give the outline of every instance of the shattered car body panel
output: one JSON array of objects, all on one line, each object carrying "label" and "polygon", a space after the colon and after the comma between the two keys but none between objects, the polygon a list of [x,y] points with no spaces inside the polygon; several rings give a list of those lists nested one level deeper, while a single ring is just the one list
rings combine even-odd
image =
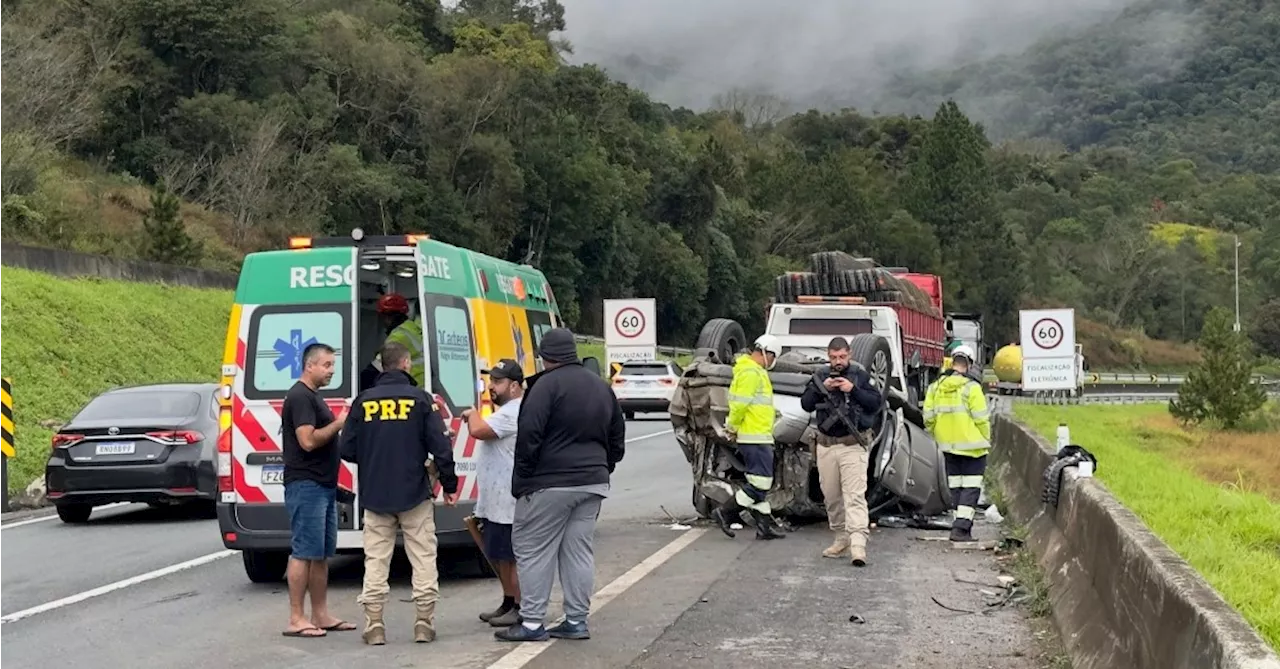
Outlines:
[{"label": "shattered car body panel", "polygon": [[[687,367],[674,393],[669,409],[675,437],[691,467],[694,479],[693,504],[702,515],[707,515],[712,505],[726,501],[743,479],[744,466],[725,434],[724,424],[728,411],[728,388],[732,378],[732,367],[702,356]],[[931,515],[943,514],[951,504],[942,452],[919,423],[919,414],[891,396],[890,408],[884,412],[869,459],[867,500],[873,517],[881,513],[904,512]],[[777,513],[790,516],[825,517],[826,513],[816,467],[816,431],[811,414],[803,410],[799,400],[815,366],[791,362],[769,373],[774,389],[775,421],[775,476],[767,500]]]}]

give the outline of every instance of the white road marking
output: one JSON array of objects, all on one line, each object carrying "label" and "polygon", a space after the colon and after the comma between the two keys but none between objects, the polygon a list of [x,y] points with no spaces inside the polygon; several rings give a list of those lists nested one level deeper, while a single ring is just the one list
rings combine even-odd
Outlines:
[{"label": "white road marking", "polygon": [[184,562],[142,574],[60,599],[0,617],[0,624],[9,623],[35,615],[77,603],[115,591],[209,563],[239,552],[229,549],[209,554]]},{"label": "white road marking", "polygon": [[[55,512],[51,514],[9,523],[0,524],[0,531],[51,520],[59,518]],[[133,503],[127,502],[118,502],[95,507],[93,512],[115,508],[129,506]]]},{"label": "white road marking", "polygon": [[628,438],[626,439],[624,443],[629,444],[634,442],[674,433],[674,429],[667,429],[667,430],[649,434]]},{"label": "white road marking", "polygon": [[[592,610],[598,611],[707,532],[707,529],[695,529],[686,532],[659,550],[595,593],[592,599]],[[487,667],[487,669],[521,669],[558,640],[552,639],[547,642],[525,642]]]}]

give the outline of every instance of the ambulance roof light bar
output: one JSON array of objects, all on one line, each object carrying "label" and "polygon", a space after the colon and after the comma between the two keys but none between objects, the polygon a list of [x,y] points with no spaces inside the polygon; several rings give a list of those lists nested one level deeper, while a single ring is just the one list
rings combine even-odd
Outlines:
[{"label": "ambulance roof light bar", "polygon": [[295,250],[302,250],[316,248],[349,247],[353,246],[370,247],[407,247],[411,249],[415,247],[421,242],[431,238],[428,234],[415,233],[400,235],[381,235],[369,236],[360,228],[354,228],[349,236],[339,237],[290,236],[288,240],[288,248]]}]

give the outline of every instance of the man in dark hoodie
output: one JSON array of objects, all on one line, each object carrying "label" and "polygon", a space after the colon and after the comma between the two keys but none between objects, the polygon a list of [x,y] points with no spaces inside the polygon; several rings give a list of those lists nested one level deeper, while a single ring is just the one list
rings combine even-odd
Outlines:
[{"label": "man in dark hoodie", "polygon": [[[578,359],[575,337],[569,330],[560,327],[546,332],[538,348],[545,370],[531,377],[519,414],[511,493],[517,498],[512,539],[521,585],[521,622],[494,634],[502,641],[545,641],[552,637],[568,639],[589,639],[587,618],[594,581],[593,536],[602,501],[608,494],[611,473],[624,455],[625,417],[612,391],[602,378],[584,367]],[[549,630],[543,625],[556,572],[560,573],[566,620]]]},{"label": "man in dark hoodie", "polygon": [[400,343],[390,342],[384,345],[381,354],[383,370],[372,387],[358,395],[353,403],[341,435],[341,458],[358,465],[358,491],[363,512],[364,586],[358,601],[364,608],[366,619],[363,640],[370,645],[386,644],[382,610],[389,596],[388,576],[398,528],[403,532],[405,548],[413,568],[412,587],[417,616],[414,625],[414,641],[424,643],[435,640],[434,615],[438,595],[437,550],[434,497],[427,467],[428,456],[434,458],[446,504],[453,507],[458,497],[458,483],[448,431],[433,399],[416,385],[408,370],[412,364],[410,350]]}]

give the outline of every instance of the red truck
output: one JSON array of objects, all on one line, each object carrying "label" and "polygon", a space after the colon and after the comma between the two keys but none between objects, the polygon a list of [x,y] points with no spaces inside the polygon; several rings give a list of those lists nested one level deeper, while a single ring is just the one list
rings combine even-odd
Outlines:
[{"label": "red truck", "polygon": [[[905,385],[904,391],[911,403],[917,405],[922,401],[928,386],[941,373],[944,356],[946,329],[942,308],[942,285],[940,276],[910,272],[904,268],[878,268],[868,259],[856,259],[845,256],[845,262],[814,259],[814,272],[796,272],[778,277],[775,301],[769,312],[771,319],[778,317],[777,307],[783,304],[823,305],[831,315],[824,318],[808,315],[785,328],[779,327],[769,330],[773,334],[805,334],[815,337],[873,332],[885,337],[884,328],[893,329],[896,336],[886,337],[892,346],[900,351],[900,380],[892,385]],[[882,308],[890,309],[895,316],[890,322],[878,316],[877,311]],[[853,330],[855,322],[861,329]]]}]

